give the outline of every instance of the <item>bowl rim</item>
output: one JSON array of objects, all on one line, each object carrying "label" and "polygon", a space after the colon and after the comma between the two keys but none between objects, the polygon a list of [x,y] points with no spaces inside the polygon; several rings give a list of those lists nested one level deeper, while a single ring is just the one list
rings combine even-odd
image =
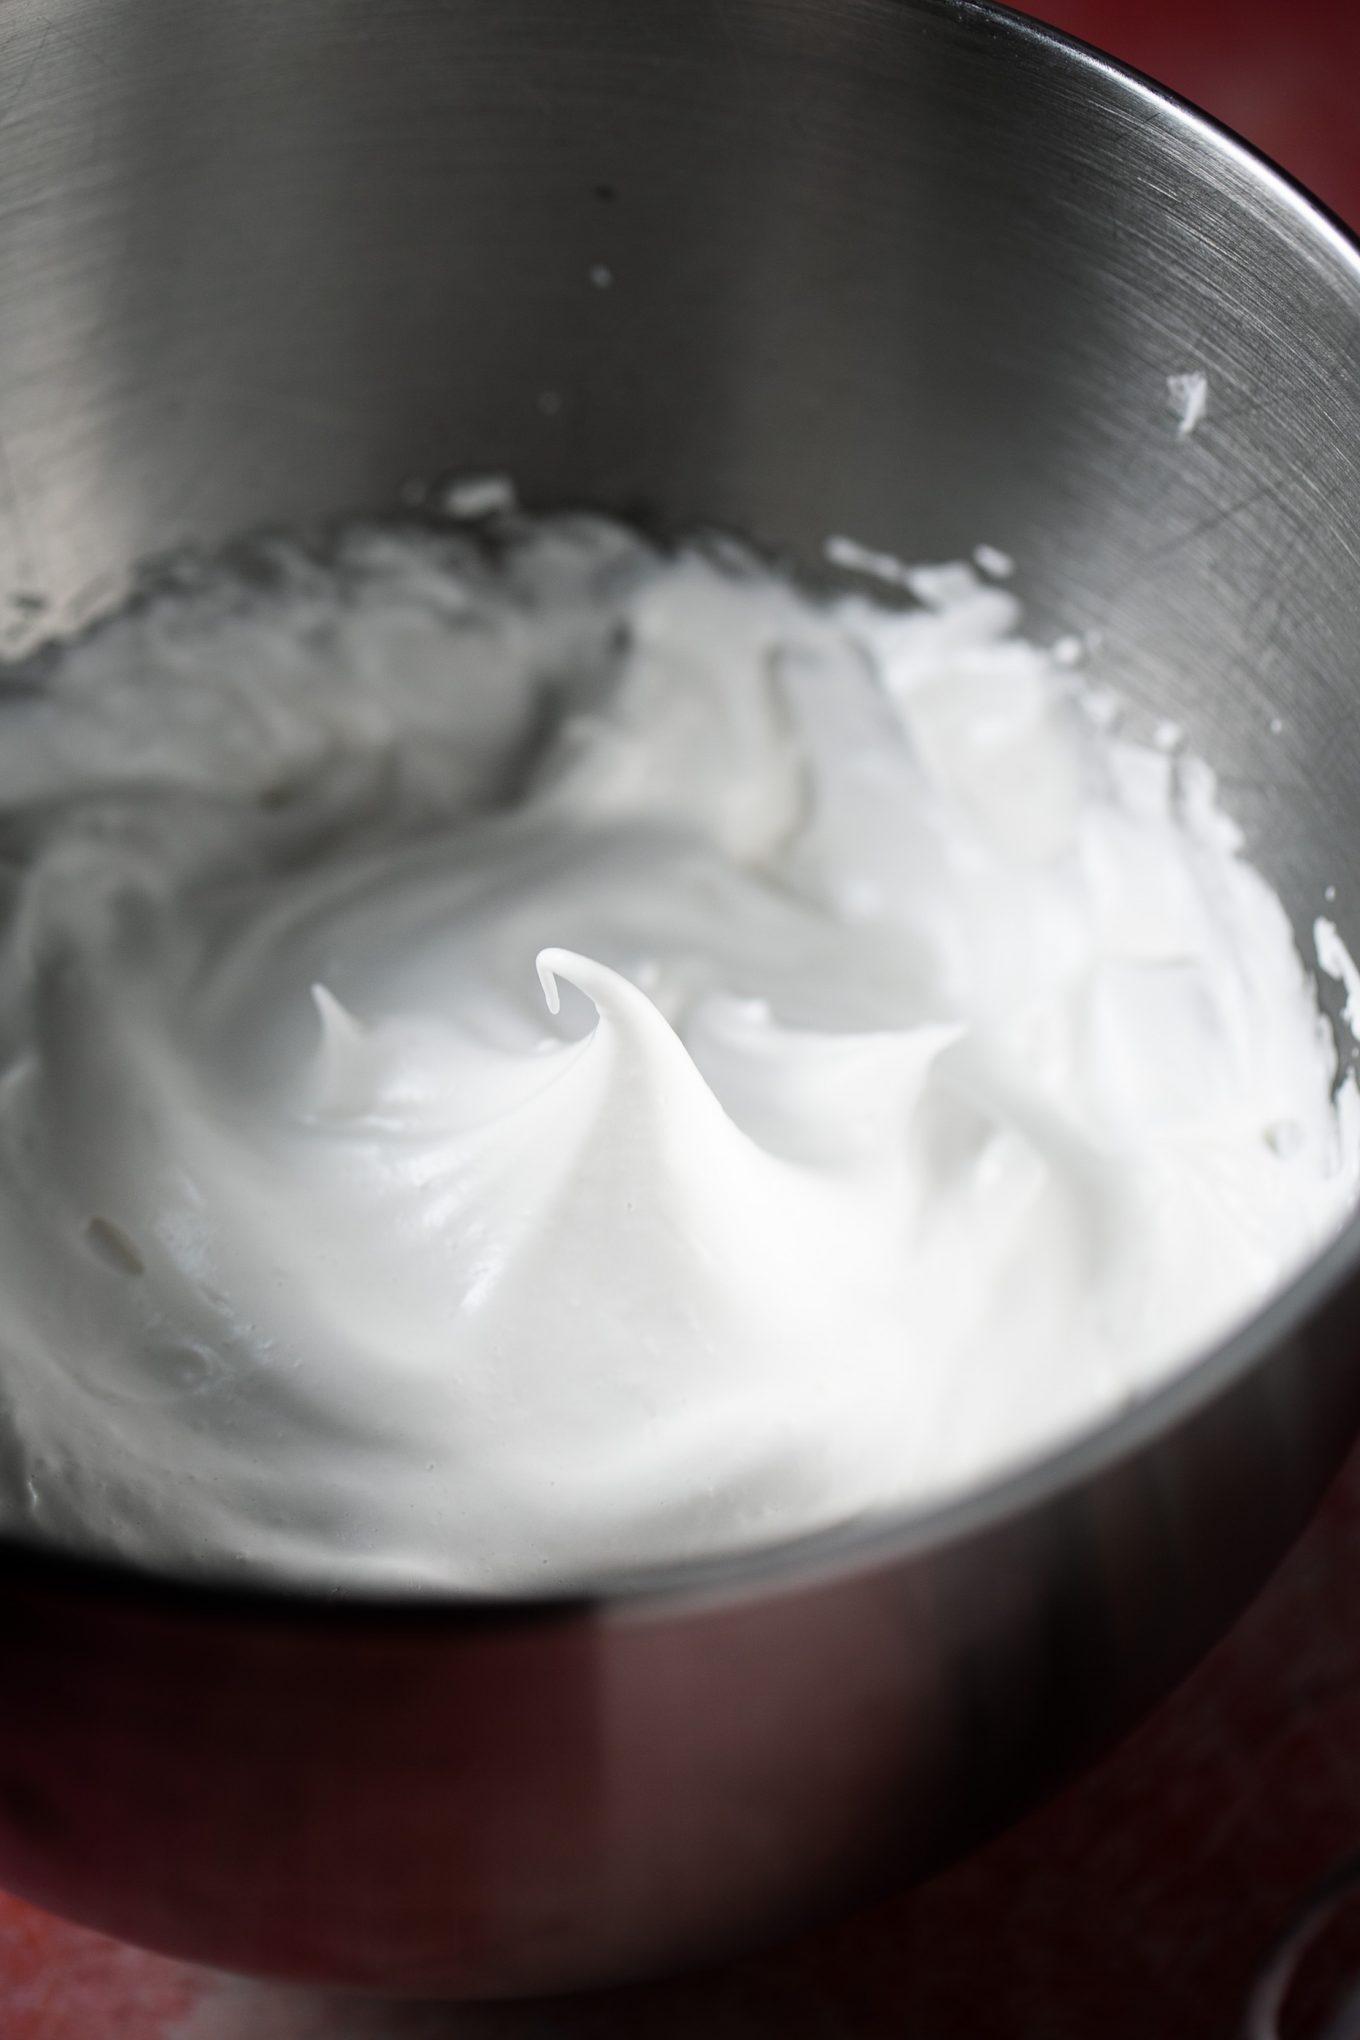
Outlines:
[{"label": "bowl rim", "polygon": [[[1132,1458],[1237,1385],[1351,1284],[1360,1283],[1360,1216],[1357,1209],[1334,1238],[1255,1313],[1114,1417],[1094,1423],[954,1497],[887,1511],[753,1550],[621,1569],[583,1589],[564,1588],[540,1594],[484,1596],[442,1587],[345,1588],[222,1568],[150,1568],[131,1558],[43,1544],[0,1529],[0,1597],[19,1591],[95,1600],[198,1623],[262,1624],[328,1631],[468,1632],[528,1629],[590,1619],[610,1622],[684,1618],[710,1608],[834,1585],[982,1535],[1015,1517],[1061,1500],[1117,1463]],[[994,0],[887,0],[893,8],[1010,42],[1015,49],[1048,50],[1078,73],[1099,76],[1235,165],[1360,285],[1360,240],[1334,212],[1266,154],[1184,96],[1077,37]]]}]

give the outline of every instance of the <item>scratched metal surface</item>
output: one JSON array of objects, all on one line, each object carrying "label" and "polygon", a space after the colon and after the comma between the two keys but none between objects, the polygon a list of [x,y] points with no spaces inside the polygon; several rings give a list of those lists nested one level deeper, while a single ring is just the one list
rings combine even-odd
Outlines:
[{"label": "scratched metal surface", "polygon": [[[222,1979],[133,1951],[0,1898],[0,2034],[6,2040],[525,2040],[668,2040],[701,2032],[715,2040],[832,2040],[832,2036],[940,2040],[995,2034],[1018,2040],[1144,2040],[1229,2032],[1268,1937],[1304,1888],[1360,1837],[1360,1462],[1354,1463],[1312,1531],[1228,1643],[1116,1757],[1037,1818],[950,1875],[874,1914],[715,1976],[555,2007],[444,2008],[329,2001]],[[1352,114],[1360,66],[1360,14],[1349,0],[1303,0],[1289,9],[1241,0],[1050,0],[1047,16],[1166,78],[1280,157],[1342,211],[1360,218],[1360,129]],[[28,73],[0,74],[0,123],[22,103]],[[0,458],[0,492],[15,530],[17,478]],[[90,179],[98,178],[98,134],[90,136]]]}]

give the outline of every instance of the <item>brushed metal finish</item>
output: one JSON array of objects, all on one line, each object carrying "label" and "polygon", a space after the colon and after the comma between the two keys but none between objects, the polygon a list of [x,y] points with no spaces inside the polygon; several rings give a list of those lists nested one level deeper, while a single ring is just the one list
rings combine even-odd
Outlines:
[{"label": "brushed metal finish", "polygon": [[[0,7],[0,623],[10,651],[113,600],[141,556],[252,525],[381,506],[414,474],[508,468],[536,504],[585,502],[737,527],[815,567],[830,530],[916,557],[954,557],[982,539],[1014,552],[1035,629],[1099,629],[1109,677],[1217,760],[1258,855],[1304,927],[1332,882],[1342,931],[1360,947],[1353,879],[1360,856],[1360,265],[1350,244],[1281,179],[1181,105],[1044,30],[961,0],[213,0],[5,0]],[[945,1860],[1011,1816],[1132,1720],[1223,1628],[1299,1528],[1360,1420],[1355,1230],[1260,1321],[1123,1422],[963,1506],[877,1534],[650,1582],[604,1603],[501,1609],[371,1605],[170,1584],[0,1546],[0,1882],[113,1932],[226,1966],[377,1988],[490,1994],[574,1986],[722,1953]],[[1212,379],[1205,424],[1178,439],[1165,377],[1199,367]]]}]

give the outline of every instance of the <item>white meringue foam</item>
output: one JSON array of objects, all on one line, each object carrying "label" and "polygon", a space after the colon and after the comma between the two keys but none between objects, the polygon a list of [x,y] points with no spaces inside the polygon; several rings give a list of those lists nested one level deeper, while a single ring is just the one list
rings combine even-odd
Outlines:
[{"label": "white meringue foam", "polygon": [[1357,1197],[1357,1107],[1279,903],[1243,857],[1204,766],[1123,740],[1071,670],[1018,636],[1015,598],[963,569],[907,577],[924,606],[898,612],[854,596],[823,604],[733,551],[662,555],[605,521],[509,519],[491,549],[451,532],[356,529],[323,559],[291,546],[166,587],[55,656],[36,691],[3,705],[0,792],[10,874],[0,956],[0,1519],[33,1535],[177,1570],[249,1567],[331,1585],[525,1592],[764,1543],[958,1493],[1110,1416],[1250,1312],[1336,1230]]}]

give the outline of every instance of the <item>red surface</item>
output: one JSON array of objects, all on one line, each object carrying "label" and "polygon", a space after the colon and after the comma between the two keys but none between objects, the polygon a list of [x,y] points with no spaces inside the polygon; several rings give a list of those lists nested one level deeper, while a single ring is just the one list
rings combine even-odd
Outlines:
[{"label": "red surface", "polygon": [[[219,1979],[119,1947],[0,1897],[0,2040],[555,2040],[890,2040],[1208,2040],[1235,2032],[1250,1977],[1274,1931],[1308,1885],[1360,1841],[1360,1458],[1356,1459],[1318,1524],[1226,1646],[1114,1759],[1034,1820],[935,1885],[781,1953],[708,1978],[557,2007],[446,2008],[336,2002]],[[1048,0],[1044,16],[1173,85],[1266,149],[1344,215],[1360,224],[1360,0]]]},{"label": "red surface", "polygon": [[1123,2040],[1229,2040],[1265,1949],[1301,1894],[1360,1839],[1360,1454],[1356,1457],[1317,1524],[1227,1643],[1112,1760],[1005,1839],[931,1886],[785,1950],[703,1978],[551,2006],[437,2007],[334,2000],[223,1979],[144,1955],[0,1899],[0,2032],[5,2040],[694,2040]]},{"label": "red surface", "polygon": [[1128,0],[1036,0],[1027,10],[1169,85],[1265,150],[1341,215],[1360,225],[1360,119],[1356,110],[1360,83],[1360,4],[1353,0]]}]

